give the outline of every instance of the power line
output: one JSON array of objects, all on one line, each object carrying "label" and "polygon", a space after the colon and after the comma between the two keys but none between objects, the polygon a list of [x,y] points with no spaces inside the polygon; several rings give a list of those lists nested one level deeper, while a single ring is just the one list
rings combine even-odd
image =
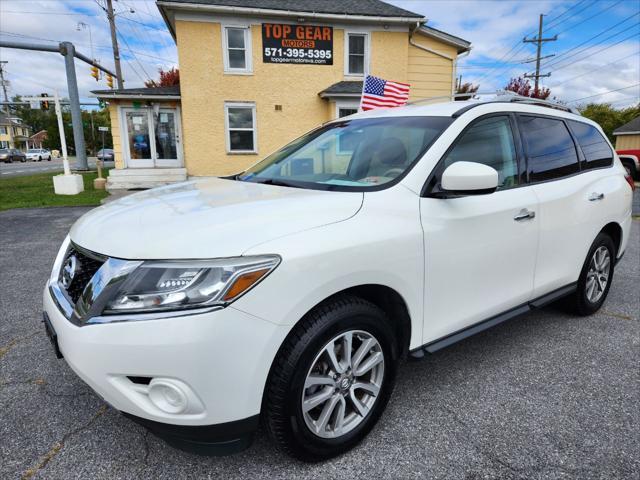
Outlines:
[{"label": "power line", "polygon": [[[572,10],[577,8],[587,1],[590,0],[582,0],[565,10],[563,13],[549,20],[547,26],[544,31],[544,33],[553,28],[555,28],[559,25],[573,18],[577,14],[574,14],[554,24],[554,22]],[[598,0],[593,0],[593,3],[585,7],[582,11],[586,10],[595,4]]]},{"label": "power line", "polygon": [[640,14],[640,11],[634,14],[613,25],[575,46],[562,52],[555,57],[555,59],[544,65],[546,68],[550,68],[554,65],[562,63],[566,60],[587,50],[603,43],[610,39],[627,31],[626,28],[605,38],[593,45],[585,48],[566,57],[559,60],[557,59],[565,56],[569,53],[587,44],[593,40],[619,26]]},{"label": "power line", "polygon": [[571,77],[564,81],[549,87],[550,88],[555,88],[568,82],[600,70],[606,67],[614,64],[620,61],[635,55],[640,55],[640,50],[631,54],[627,55],[618,59],[601,66],[595,69],[591,69],[584,73],[576,76]]},{"label": "power line", "polygon": [[[497,63],[501,63],[505,65],[515,57],[525,46],[519,39],[501,58],[497,60]],[[491,68],[475,81],[478,82],[486,78],[493,79],[510,69],[509,66],[498,65],[498,66]],[[582,1],[566,10],[552,19],[552,21],[557,19],[564,15],[569,11],[587,0],[582,0]],[[525,35],[525,37],[534,34],[536,31],[531,31]],[[489,75],[492,71],[499,68],[501,69],[496,73]],[[512,55],[508,58],[505,58],[510,54]]]},{"label": "power line", "polygon": [[119,36],[124,42],[126,47],[129,51],[147,78],[147,80],[151,80],[151,78],[144,68],[144,67],[137,57],[132,51],[126,39],[119,30],[119,29],[116,28],[117,33]]},{"label": "power line", "polygon": [[[46,38],[22,34],[4,31],[0,31],[0,35],[6,35],[22,37],[30,39],[35,39],[55,43],[60,43],[63,41],[59,40]],[[130,50],[137,55],[144,56],[152,58],[163,61],[167,63],[177,64],[177,62],[171,61],[164,57],[153,55],[135,50]],[[101,45],[94,45],[95,49],[106,50],[110,50],[113,48],[111,46]],[[73,42],[75,46],[80,46],[89,47],[89,44],[83,43]]]},{"label": "power line", "polygon": [[600,96],[610,93],[621,91],[640,86],[640,83],[636,83],[636,84],[621,88],[608,91],[593,95],[579,98],[567,101],[567,103],[572,103],[581,100],[583,100]]},{"label": "power line", "polygon": [[556,71],[566,68],[569,66],[586,59],[603,51],[607,50],[616,46],[625,41],[638,36],[635,31],[633,34],[603,48],[589,54],[584,57],[580,58],[561,66],[554,69]]},{"label": "power line", "polygon": [[544,14],[539,14],[539,23],[538,36],[532,39],[524,38],[522,43],[537,43],[535,74],[525,74],[523,78],[534,78],[535,82],[534,91],[538,92],[539,82],[540,77],[549,77],[551,73],[543,74],[540,73],[542,48],[543,43],[555,41],[557,40],[557,35],[547,38],[543,38],[543,28]]},{"label": "power line", "polygon": [[593,15],[579,22],[560,32],[558,32],[558,36],[559,35],[573,29],[582,24],[592,19],[613,8],[622,2],[624,0],[619,0],[600,11],[599,11]]},{"label": "power line", "polygon": [[142,22],[135,20],[124,15],[123,15],[119,18],[121,18],[128,21],[142,26],[146,28],[167,33],[169,31],[165,28],[156,27],[151,25],[146,24]]},{"label": "power line", "polygon": [[2,13],[19,14],[41,14],[52,15],[75,16],[97,16],[96,14],[84,13],[61,12],[41,11],[20,11],[6,10],[2,10]]}]

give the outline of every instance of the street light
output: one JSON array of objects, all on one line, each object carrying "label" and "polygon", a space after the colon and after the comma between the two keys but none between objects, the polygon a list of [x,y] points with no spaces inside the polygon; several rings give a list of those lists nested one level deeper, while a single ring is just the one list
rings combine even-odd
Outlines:
[{"label": "street light", "polygon": [[81,21],[77,23],[76,29],[77,31],[81,31],[84,29],[88,29],[89,33],[90,41],[91,56],[94,61],[96,60],[95,58],[93,45],[92,38],[92,34],[91,25]]}]

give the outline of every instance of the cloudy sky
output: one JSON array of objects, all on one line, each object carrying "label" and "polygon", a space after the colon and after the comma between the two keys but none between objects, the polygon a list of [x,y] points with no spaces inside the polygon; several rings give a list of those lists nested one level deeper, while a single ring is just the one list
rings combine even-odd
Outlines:
[{"label": "cloudy sky", "polygon": [[[522,63],[535,55],[535,45],[521,42],[525,35],[533,36],[537,33],[538,15],[544,12],[546,26],[545,37],[559,36],[557,41],[546,43],[543,48],[543,55],[556,54],[543,62],[543,72],[551,72],[551,77],[543,79],[543,85],[550,87],[554,96],[566,101],[607,101],[619,107],[639,102],[640,93],[640,0],[388,0],[393,4],[426,15],[430,25],[473,42],[472,54],[460,61],[459,71],[465,81],[479,82],[482,91],[491,91],[504,86],[510,77],[529,72],[534,68],[534,63]],[[113,68],[110,36],[105,14],[101,6],[105,0],[39,0],[0,0],[0,40],[44,42],[50,44],[63,40],[72,41],[82,53],[97,58],[108,68]],[[174,43],[152,0],[115,0],[115,6],[126,87],[142,86],[144,80],[157,77],[157,69],[177,65],[177,55]],[[11,82],[9,94],[52,93],[55,88],[66,96],[66,84],[62,57],[56,54],[30,52],[0,48],[0,60],[7,61],[5,65],[6,77]],[[89,66],[77,62],[77,73],[81,97],[88,99],[90,90],[107,88],[104,79],[98,83],[89,75]]]}]

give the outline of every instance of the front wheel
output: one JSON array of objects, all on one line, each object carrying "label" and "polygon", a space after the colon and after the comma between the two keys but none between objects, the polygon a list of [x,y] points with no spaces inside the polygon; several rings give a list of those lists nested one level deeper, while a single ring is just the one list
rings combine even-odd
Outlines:
[{"label": "front wheel", "polygon": [[610,236],[605,233],[600,233],[594,241],[585,260],[578,282],[576,292],[567,299],[570,309],[576,314],[585,316],[593,314],[600,309],[608,294],[613,278],[616,254],[616,247]]},{"label": "front wheel", "polygon": [[376,306],[358,297],[342,296],[317,308],[305,317],[284,342],[275,360],[270,373],[265,394],[265,422],[267,430],[278,446],[286,452],[303,461],[318,461],[346,452],[364,438],[380,417],[392,393],[398,362],[398,350],[392,329],[384,312]]}]

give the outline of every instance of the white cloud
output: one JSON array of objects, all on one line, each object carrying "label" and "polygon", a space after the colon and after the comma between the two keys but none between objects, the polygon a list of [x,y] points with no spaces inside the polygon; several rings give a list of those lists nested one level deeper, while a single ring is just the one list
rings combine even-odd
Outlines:
[{"label": "white cloud", "polygon": [[[513,61],[535,57],[535,50],[533,44],[521,45],[521,40],[526,35],[532,36],[537,34],[537,21],[540,13],[549,13],[550,19],[578,3],[566,1],[529,1],[451,0],[446,1],[386,0],[395,5],[423,14],[429,19],[428,24],[472,42],[473,49],[470,55],[459,62],[459,74],[463,75],[463,81],[479,82],[483,91],[491,91],[504,87],[510,77],[521,75],[534,66],[527,67],[521,64],[507,64],[495,69],[484,68],[476,70],[468,67],[474,64],[484,67],[505,58],[505,54],[517,45],[516,49],[508,55],[507,59],[516,52]],[[563,100],[585,97],[617,89],[640,82],[640,62],[637,55],[639,43],[637,39],[629,40],[585,59],[589,53],[607,47],[607,43],[585,51],[571,59],[557,63],[555,67],[562,67],[573,60],[581,60],[574,64],[557,70],[551,69],[552,76],[541,80],[543,85],[551,87],[553,95]],[[615,22],[616,18],[622,19],[638,11],[638,3],[634,1],[620,3],[606,13],[607,23],[603,25],[604,14],[589,20],[592,15],[608,5],[604,2],[584,11],[579,8],[573,10],[563,18],[570,20],[565,22],[560,30],[584,20],[583,24],[565,35],[561,35],[560,40],[566,40],[571,35],[593,36]],[[624,106],[637,102],[640,95],[640,87],[593,97],[593,101],[616,102],[616,106]],[[561,52],[566,48],[560,42],[544,45],[545,52]],[[628,33],[632,34],[638,23],[629,22]],[[611,40],[610,45],[627,36],[623,34]],[[626,56],[627,58],[609,66],[605,64]],[[573,79],[586,72],[590,73]]]},{"label": "white cloud", "polygon": [[[42,43],[55,46],[57,44],[48,40],[71,41],[81,53],[91,58],[91,50],[89,29],[77,27],[79,21],[90,25],[94,55],[106,68],[115,71],[111,46],[111,38],[105,12],[94,2],[67,2],[59,0],[32,1],[28,0],[1,0],[0,5],[0,33],[0,39],[21,42]],[[114,2],[116,11],[123,12],[115,18],[119,32],[127,41],[119,40],[125,86],[130,87],[142,86],[147,77],[156,78],[158,67],[168,68],[177,65],[177,55],[174,42],[166,28],[153,0],[129,0]],[[63,57],[55,53],[50,53],[0,48],[0,59],[8,62],[5,66],[6,76],[11,82],[10,95],[20,94],[51,93],[57,88],[62,96],[67,96],[67,88]],[[76,59],[76,74],[81,98],[85,101],[96,102],[90,95],[89,91],[107,88],[105,79],[97,83],[90,75],[90,66]],[[136,53],[131,54],[125,42]],[[136,13],[130,13],[128,8],[133,8]],[[78,15],[79,10],[87,15]]]},{"label": "white cloud", "polygon": [[[527,69],[521,64],[509,64],[493,70],[486,68],[476,70],[467,68],[474,64],[484,66],[501,59],[514,46],[519,49],[513,61],[533,57],[535,50],[532,44],[520,45],[522,36],[535,34],[539,12],[548,12],[552,18],[576,2],[551,0],[529,1],[489,0],[386,0],[396,5],[426,15],[430,25],[473,42],[473,49],[470,55],[459,62],[459,72],[465,80],[479,82],[484,92],[504,87],[510,76],[522,75]],[[81,21],[91,25],[95,56],[108,68],[113,69],[110,34],[105,14],[94,1],[30,0],[0,0],[0,32],[10,32],[42,39],[69,40],[85,55],[90,56],[89,34],[86,29],[77,30],[77,23]],[[177,64],[175,43],[168,32],[153,0],[120,0],[113,3],[121,13],[117,18],[118,28],[136,54],[137,61],[130,53],[125,42],[119,41],[126,87],[140,87],[147,76],[155,78],[159,67],[168,68]],[[640,82],[638,55],[631,54],[638,51],[638,41],[631,39],[592,57],[552,72],[552,77],[543,80],[557,97],[566,100],[597,94]],[[0,59],[10,62],[6,65],[7,78],[12,82],[10,94],[52,93],[55,87],[63,95],[67,94],[63,57],[54,53],[42,53],[0,48]],[[76,60],[76,71],[81,98],[91,101],[89,91],[107,88],[104,80],[98,83],[91,77],[88,65]],[[605,100],[624,105],[625,98],[630,103],[639,96],[638,89],[630,89],[594,98],[595,101]],[[614,12],[621,18],[637,10],[637,2],[623,2],[608,13],[615,21]],[[603,19],[596,18],[571,31],[591,36],[605,27],[593,23]],[[12,36],[0,34],[2,40],[42,42],[53,45],[56,43],[22,36]],[[575,18],[564,25],[570,25],[597,12],[594,8],[584,12],[577,9]],[[547,52],[560,52],[566,48],[560,42],[544,46]],[[626,55],[631,56],[610,66],[604,65]],[[90,15],[70,15],[80,10]],[[591,51],[586,51],[575,59],[585,57]],[[12,12],[43,12],[39,13],[16,13]],[[136,12],[128,13],[130,7]]]}]

